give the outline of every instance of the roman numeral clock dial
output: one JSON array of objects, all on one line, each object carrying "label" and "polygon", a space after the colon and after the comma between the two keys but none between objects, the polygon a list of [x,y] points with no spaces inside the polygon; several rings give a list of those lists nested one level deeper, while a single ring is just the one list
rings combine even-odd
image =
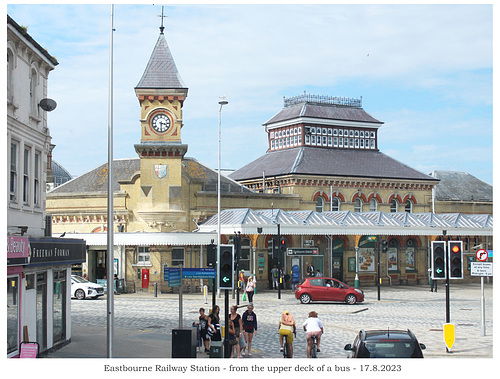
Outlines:
[{"label": "roman numeral clock dial", "polygon": [[168,131],[171,126],[171,120],[169,116],[163,113],[159,113],[154,116],[151,120],[151,125],[152,129],[158,133],[162,134]]}]

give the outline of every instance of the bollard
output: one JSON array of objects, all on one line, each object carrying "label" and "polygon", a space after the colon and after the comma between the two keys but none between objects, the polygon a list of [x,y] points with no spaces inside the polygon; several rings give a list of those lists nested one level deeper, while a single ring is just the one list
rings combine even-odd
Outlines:
[{"label": "bollard", "polygon": [[205,304],[207,304],[207,301],[208,289],[207,285],[204,285],[203,288],[203,293],[205,301]]},{"label": "bollard", "polygon": [[157,297],[157,283],[154,283],[154,297]]}]

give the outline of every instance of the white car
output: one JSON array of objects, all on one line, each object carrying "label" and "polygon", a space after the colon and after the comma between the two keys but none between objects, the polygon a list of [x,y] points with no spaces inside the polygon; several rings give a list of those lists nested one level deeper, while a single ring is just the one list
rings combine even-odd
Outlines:
[{"label": "white car", "polygon": [[99,297],[104,295],[104,289],[101,285],[94,283],[90,282],[82,277],[76,275],[72,275],[71,280],[71,297],[80,300],[87,298],[93,298],[97,299]]}]

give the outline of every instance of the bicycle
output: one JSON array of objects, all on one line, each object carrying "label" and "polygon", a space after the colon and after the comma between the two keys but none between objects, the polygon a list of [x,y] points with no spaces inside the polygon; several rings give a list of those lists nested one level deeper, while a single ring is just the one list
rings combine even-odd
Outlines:
[{"label": "bicycle", "polygon": [[[287,341],[287,336],[283,335],[284,336],[281,336],[283,343],[283,356],[286,360],[286,358],[291,358],[290,344]],[[293,334],[296,336],[296,333]]]},{"label": "bicycle", "polygon": [[310,358],[317,358],[317,336],[313,335],[312,338],[312,343],[310,355]]}]

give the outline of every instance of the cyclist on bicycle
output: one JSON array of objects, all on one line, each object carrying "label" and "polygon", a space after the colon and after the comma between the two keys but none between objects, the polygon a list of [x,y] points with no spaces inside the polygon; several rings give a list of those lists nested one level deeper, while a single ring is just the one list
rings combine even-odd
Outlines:
[{"label": "cyclist on bicycle", "polygon": [[296,328],[295,321],[292,314],[288,311],[285,311],[282,315],[279,324],[279,329],[280,347],[281,345],[280,351],[284,352],[283,351],[283,339],[286,338],[286,342],[288,345],[290,358],[293,358],[293,335],[292,333],[296,334]]},{"label": "cyclist on bicycle", "polygon": [[309,318],[303,323],[303,328],[306,332],[307,346],[307,358],[311,357],[310,356],[311,349],[313,342],[313,336],[317,336],[317,352],[320,352],[320,340],[323,333],[323,325],[321,321],[318,317],[318,313],[312,310],[309,314]]}]

